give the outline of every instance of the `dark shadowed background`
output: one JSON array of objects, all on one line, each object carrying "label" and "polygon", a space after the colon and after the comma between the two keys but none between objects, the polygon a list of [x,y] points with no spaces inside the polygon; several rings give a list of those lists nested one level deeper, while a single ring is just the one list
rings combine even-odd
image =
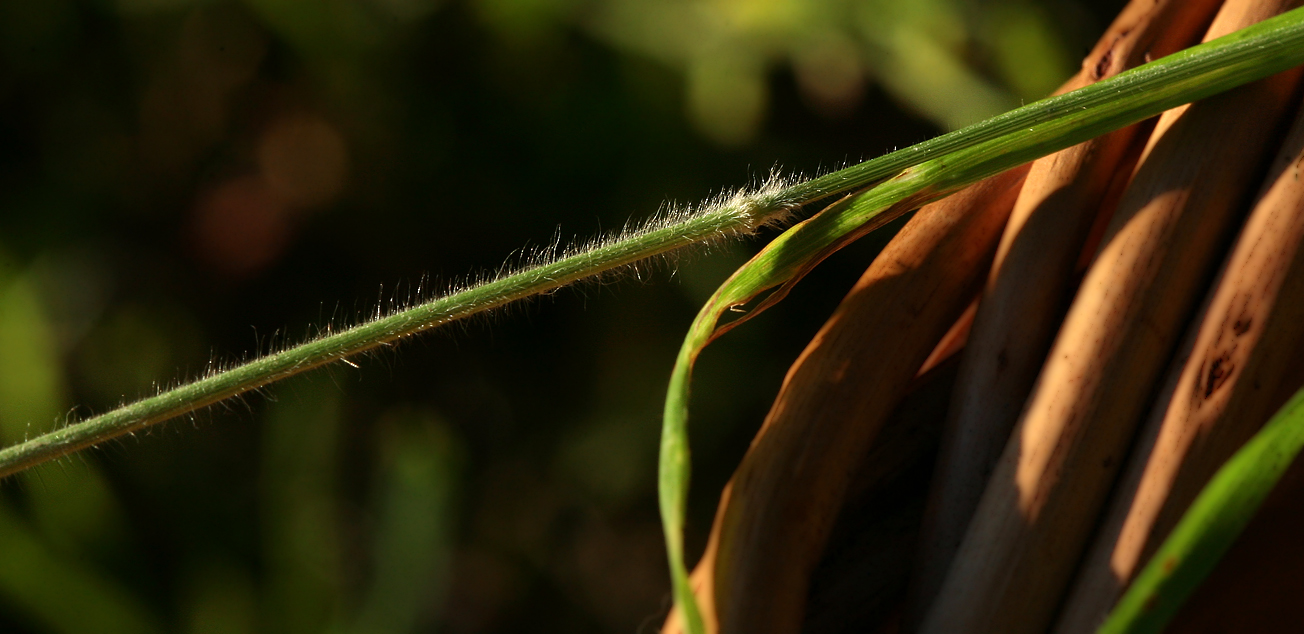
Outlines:
[{"label": "dark shadowed background", "polygon": [[[6,445],[254,354],[364,317],[383,305],[503,264],[518,249],[613,230],[669,201],[692,202],[764,176],[775,166],[809,174],[880,154],[1043,96],[1068,77],[1122,1],[1017,0],[0,0],[0,437]],[[714,289],[762,240],[692,254],[643,276],[583,285],[373,355],[317,372],[0,483],[0,632],[452,632],[654,632],[670,599],[654,489],[661,402],[673,358],[692,316]],[[786,369],[885,239],[872,237],[833,257],[779,306],[718,342],[703,357],[693,393],[694,491],[687,542],[693,557],[701,550],[719,492],[769,405]]]}]

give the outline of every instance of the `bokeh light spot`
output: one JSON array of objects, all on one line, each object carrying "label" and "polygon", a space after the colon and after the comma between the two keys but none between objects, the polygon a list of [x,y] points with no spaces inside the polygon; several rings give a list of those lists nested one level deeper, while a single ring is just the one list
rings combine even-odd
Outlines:
[{"label": "bokeh light spot", "polygon": [[262,137],[258,147],[257,160],[267,184],[287,203],[297,207],[319,206],[332,201],[342,190],[348,168],[348,158],[344,139],[327,121],[315,115],[304,114],[287,117],[275,122]]},{"label": "bokeh light spot", "polygon": [[218,273],[235,278],[248,276],[262,269],[275,260],[288,243],[290,224],[287,207],[271,188],[259,177],[245,176],[226,182],[204,195],[195,209],[194,224],[199,257]]}]

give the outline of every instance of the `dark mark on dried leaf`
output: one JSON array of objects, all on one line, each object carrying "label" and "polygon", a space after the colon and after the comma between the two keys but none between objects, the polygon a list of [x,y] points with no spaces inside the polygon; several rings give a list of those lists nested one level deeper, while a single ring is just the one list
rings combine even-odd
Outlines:
[{"label": "dark mark on dried leaf", "polygon": [[1207,374],[1205,374],[1205,388],[1203,394],[1206,399],[1210,397],[1230,376],[1236,367],[1225,352],[1224,354],[1213,360],[1209,367]]}]

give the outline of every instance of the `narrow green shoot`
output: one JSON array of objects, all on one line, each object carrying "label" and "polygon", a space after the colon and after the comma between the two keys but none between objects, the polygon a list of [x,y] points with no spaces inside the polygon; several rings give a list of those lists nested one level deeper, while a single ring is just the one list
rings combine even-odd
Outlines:
[{"label": "narrow green shoot", "polygon": [[1214,568],[1222,556],[1231,546],[1304,446],[1304,390],[1301,390],[1243,447],[1220,469],[1205,487],[1167,539],[1134,581],[1100,630],[1100,634],[1133,634],[1162,632],[1184,602]]},{"label": "narrow green shoot", "polygon": [[282,379],[383,346],[443,324],[483,312],[679,248],[753,233],[763,225],[784,221],[796,206],[794,195],[774,178],[754,190],[723,195],[696,208],[671,209],[636,228],[552,258],[536,258],[542,261],[469,288],[419,304],[245,363],[80,422],[0,450],[0,478],[42,463],[256,389]]}]

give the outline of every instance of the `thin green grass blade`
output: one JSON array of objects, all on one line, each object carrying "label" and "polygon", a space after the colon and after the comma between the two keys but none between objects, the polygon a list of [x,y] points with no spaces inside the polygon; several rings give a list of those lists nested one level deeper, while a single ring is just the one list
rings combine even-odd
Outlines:
[{"label": "thin green grass blade", "polygon": [[949,153],[1023,131],[1040,123],[1065,117],[1084,110],[1117,111],[1119,115],[1144,102],[1160,112],[1299,65],[1304,44],[1304,8],[1290,11],[1212,41],[1194,46],[1075,91],[1041,100],[964,128],[788,188],[783,195],[786,200],[806,202],[872,185],[909,167]]},{"label": "thin green grass blade", "polygon": [[[748,302],[768,290],[777,289],[747,314],[749,318],[780,299],[803,275],[835,250],[903,213],[944,196],[981,179],[1188,103],[1304,63],[1304,9],[1296,9],[1219,39],[1180,52],[1077,91],[1041,101],[970,127],[789,189],[810,190],[800,195],[812,198],[850,179],[858,185],[878,182],[872,188],[835,203],[817,215],[785,232],[726,280],[698,314],[683,343],[670,379],[664,412],[659,471],[659,497],[674,597],[689,634],[705,634],[705,628],[683,557],[683,528],[691,472],[687,431],[692,366],[704,347],[743,319],[720,326],[721,315]],[[848,172],[876,164],[899,164],[921,157],[886,180],[864,179]]]},{"label": "thin green grass blade", "polygon": [[1190,595],[1213,569],[1244,528],[1304,446],[1304,390],[1301,390],[1241,449],[1219,470],[1197,498],[1172,533],[1137,577],[1100,630],[1100,634],[1136,634],[1161,632]]}]

